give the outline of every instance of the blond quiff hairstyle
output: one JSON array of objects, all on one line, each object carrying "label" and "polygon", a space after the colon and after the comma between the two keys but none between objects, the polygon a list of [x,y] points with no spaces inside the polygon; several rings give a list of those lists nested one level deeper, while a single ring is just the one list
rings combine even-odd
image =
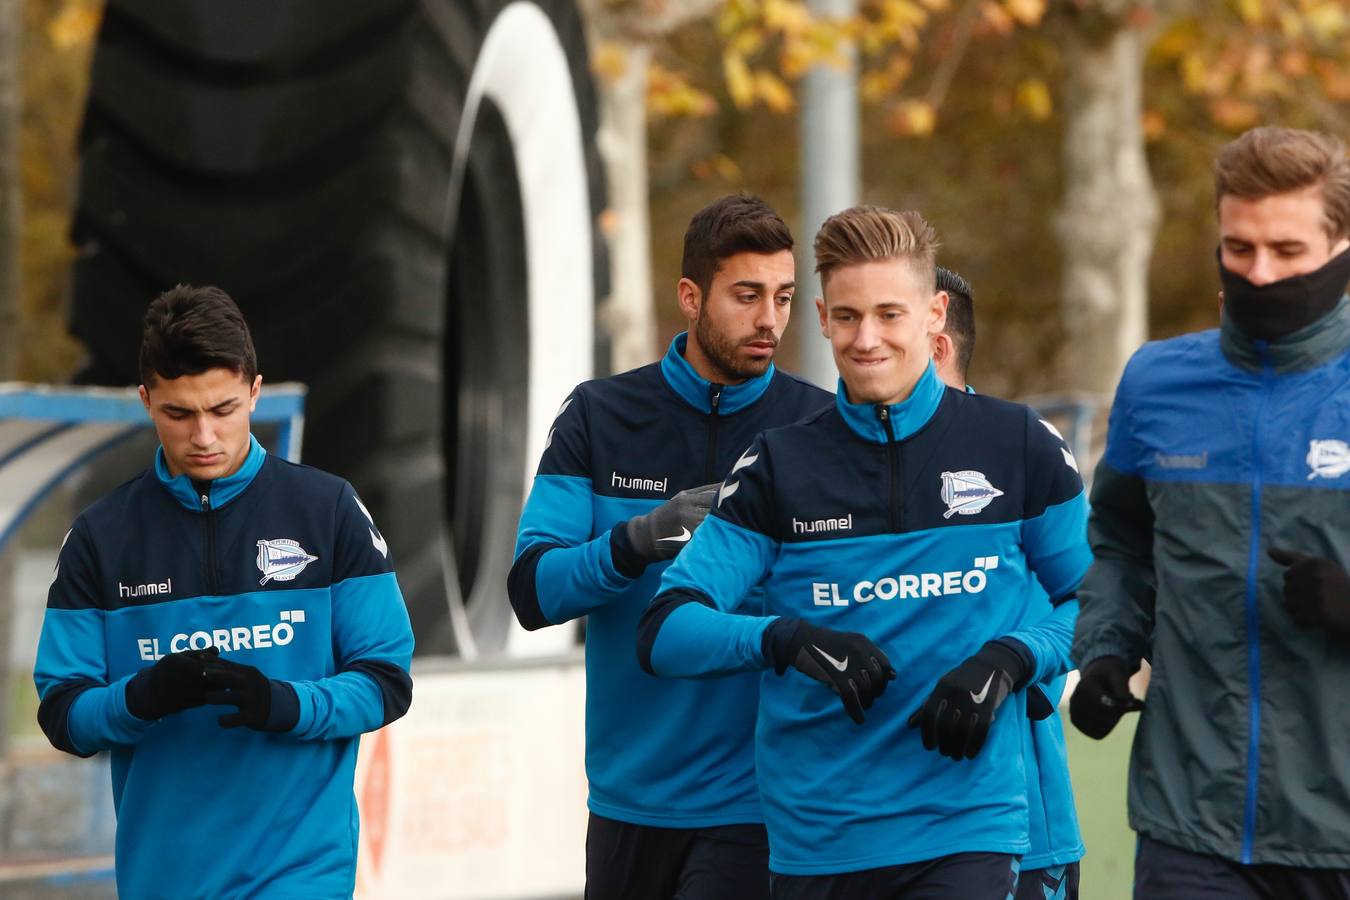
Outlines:
[{"label": "blond quiff hairstyle", "polygon": [[934,229],[916,211],[899,211],[873,206],[855,206],[829,217],[822,225],[814,240],[815,268],[823,287],[837,269],[869,262],[902,259],[908,260],[915,275],[932,291],[936,291],[935,259],[939,244]]},{"label": "blond quiff hairstyle", "polygon": [[1227,195],[1250,201],[1318,186],[1322,195],[1325,232],[1334,241],[1350,235],[1350,160],[1341,139],[1321,132],[1266,126],[1249,129],[1224,147],[1214,165],[1216,205]]}]

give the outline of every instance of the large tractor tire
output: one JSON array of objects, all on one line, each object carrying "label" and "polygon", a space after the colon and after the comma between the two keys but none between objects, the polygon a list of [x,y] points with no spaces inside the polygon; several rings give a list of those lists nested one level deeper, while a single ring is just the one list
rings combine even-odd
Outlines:
[{"label": "large tractor tire", "polygon": [[594,299],[605,294],[608,270],[598,226],[604,184],[595,142],[597,111],[581,22],[571,1],[534,0],[109,0],[98,40],[81,143],[72,330],[89,348],[83,382],[134,385],[141,318],[149,299],[175,283],[218,284],[238,300],[251,324],[265,381],[298,380],[309,384],[303,459],[352,480],[390,543],[421,652],[501,652],[515,638],[504,590],[519,509],[551,419],[570,386],[600,370]]}]

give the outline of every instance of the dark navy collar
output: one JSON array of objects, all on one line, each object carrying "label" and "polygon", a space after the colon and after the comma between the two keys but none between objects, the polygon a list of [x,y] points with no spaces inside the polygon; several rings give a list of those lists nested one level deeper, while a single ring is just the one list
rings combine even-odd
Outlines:
[{"label": "dark navy collar", "polygon": [[[907,400],[886,406],[895,441],[904,440],[919,431],[934,415],[946,390],[944,383],[937,376],[931,360]],[[888,443],[889,437],[879,414],[882,404],[853,404],[847,398],[846,386],[841,378],[836,393],[836,405],[841,415],[850,428],[861,437],[873,443]]]},{"label": "dark navy collar", "polygon": [[720,388],[718,415],[730,415],[756,402],[766,391],[775,374],[775,368],[772,362],[764,374],[736,385],[717,385],[702,378],[685,358],[684,353],[687,345],[688,333],[683,331],[673,339],[667,353],[660,362],[662,374],[668,384],[679,396],[693,407],[706,414],[712,411],[711,399],[715,387]]},{"label": "dark navy collar", "polygon": [[[243,464],[237,472],[232,475],[209,482],[207,490],[210,509],[219,509],[233,500],[247,488],[262,466],[267,454],[261,444],[250,433],[250,449]],[[191,479],[185,474],[174,477],[169,474],[162,446],[156,452],[154,467],[159,482],[184,506],[194,511],[201,510],[202,506],[198,493]]]},{"label": "dark navy collar", "polygon": [[1320,319],[1280,339],[1268,342],[1251,339],[1237,327],[1226,313],[1221,313],[1220,344],[1222,351],[1228,359],[1238,365],[1251,370],[1259,370],[1267,364],[1278,374],[1315,368],[1344,353],[1350,346],[1350,298],[1343,297],[1335,308]]}]

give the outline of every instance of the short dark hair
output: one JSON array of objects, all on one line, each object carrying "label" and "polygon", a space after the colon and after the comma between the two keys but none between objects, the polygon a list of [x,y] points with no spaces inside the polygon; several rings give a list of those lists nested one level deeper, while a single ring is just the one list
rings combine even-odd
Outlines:
[{"label": "short dark hair", "polygon": [[957,369],[963,378],[968,371],[975,347],[976,330],[973,306],[973,291],[968,282],[959,274],[941,266],[936,266],[936,290],[948,292],[949,297],[946,322],[943,331],[952,338],[956,355]]},{"label": "short dark hair", "polygon": [[146,313],[139,355],[139,368],[142,385],[152,386],[156,378],[174,379],[186,375],[200,374],[214,368],[225,368],[236,372],[250,384],[257,374],[256,351],[247,323],[235,302],[221,288],[180,284],[153,299]]},{"label": "short dark hair", "polygon": [[694,282],[705,297],[722,261],[741,252],[770,254],[793,249],[793,238],[789,227],[773,208],[756,196],[744,192],[725,196],[703,207],[691,220],[684,236],[681,276]]}]

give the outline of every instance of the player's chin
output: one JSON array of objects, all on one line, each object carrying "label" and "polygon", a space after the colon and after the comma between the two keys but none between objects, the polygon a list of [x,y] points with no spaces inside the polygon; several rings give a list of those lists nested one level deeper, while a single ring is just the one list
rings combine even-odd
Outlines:
[{"label": "player's chin", "polygon": [[751,378],[763,375],[773,362],[773,353],[766,356],[754,356],[742,355],[738,362],[736,375],[743,378]]}]

